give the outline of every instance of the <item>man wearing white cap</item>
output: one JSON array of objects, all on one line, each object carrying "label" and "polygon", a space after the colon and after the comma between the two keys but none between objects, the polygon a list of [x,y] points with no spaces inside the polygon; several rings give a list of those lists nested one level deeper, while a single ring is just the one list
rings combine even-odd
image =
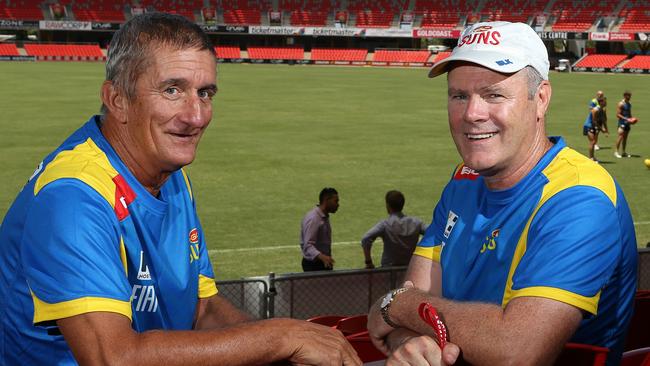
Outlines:
[{"label": "man wearing white cap", "polygon": [[[608,364],[616,364],[620,360],[625,334],[631,315],[636,283],[637,250],[632,217],[620,187],[604,169],[586,157],[567,147],[561,137],[546,137],[545,116],[553,92],[548,78],[549,62],[545,45],[530,27],[522,23],[492,22],[476,24],[464,30],[450,57],[435,64],[428,75],[432,78],[447,72],[448,88],[448,112],[451,134],[463,161],[455,170],[434,211],[432,223],[416,249],[407,271],[405,287],[391,291],[370,310],[368,325],[373,342],[390,356],[389,364],[433,365],[454,363],[460,355],[471,364],[552,364],[567,341],[609,347]],[[428,311],[431,322],[422,321]],[[444,347],[445,328],[449,343]]]}]

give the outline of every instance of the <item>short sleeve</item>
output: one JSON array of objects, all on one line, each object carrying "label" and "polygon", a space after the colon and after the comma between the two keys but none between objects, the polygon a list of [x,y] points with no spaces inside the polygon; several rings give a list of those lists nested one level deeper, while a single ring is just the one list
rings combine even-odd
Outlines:
[{"label": "short sleeve", "polygon": [[51,183],[38,192],[27,214],[24,233],[21,245],[21,258],[34,303],[34,324],[95,311],[103,311],[119,313],[131,318],[130,291],[122,254],[124,250],[118,228],[119,223],[110,205],[94,190],[82,182],[72,179],[62,179]]},{"label": "short sleeve", "polygon": [[444,232],[447,219],[447,209],[445,208],[444,191],[440,200],[434,210],[431,224],[427,227],[423,237],[416,247],[414,254],[440,263],[441,250],[444,245]]},{"label": "short sleeve", "polygon": [[570,304],[590,313],[596,314],[601,290],[614,270],[621,252],[620,241],[620,227],[614,203],[598,189],[585,186],[576,186],[559,192],[542,206],[531,223],[526,250],[514,273],[512,281],[512,297],[529,296],[546,297]]},{"label": "short sleeve", "polygon": [[[214,295],[218,293],[218,290],[215,281],[215,277],[206,244],[205,235],[200,235],[199,254],[199,288],[198,298],[206,298]],[[202,227],[199,227],[200,232],[203,233]]]}]

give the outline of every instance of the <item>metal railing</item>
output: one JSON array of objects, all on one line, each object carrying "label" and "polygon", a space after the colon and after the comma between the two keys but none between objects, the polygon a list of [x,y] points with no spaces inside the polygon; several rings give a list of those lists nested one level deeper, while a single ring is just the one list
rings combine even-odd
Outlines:
[{"label": "metal railing", "polygon": [[[270,272],[268,276],[253,277],[240,280],[218,281],[219,294],[230,301],[238,308],[246,312],[256,319],[283,317],[306,319],[314,316],[331,314],[348,316],[366,313],[375,300],[392,289],[397,288],[403,281],[406,267],[390,267],[370,270],[349,270],[283,274],[278,276]],[[638,278],[637,289],[642,290],[650,290],[650,248],[639,249]]]}]

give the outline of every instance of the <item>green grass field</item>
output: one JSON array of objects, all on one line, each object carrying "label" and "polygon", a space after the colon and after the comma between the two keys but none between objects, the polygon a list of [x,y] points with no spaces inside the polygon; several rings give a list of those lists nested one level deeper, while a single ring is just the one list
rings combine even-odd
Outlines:
[{"label": "green grass field", "polygon": [[[341,198],[341,208],[332,218],[334,253],[338,269],[363,267],[363,256],[358,242],[365,231],[385,215],[383,196],[388,189],[399,189],[405,193],[407,200],[405,212],[430,221],[432,209],[459,158],[448,131],[446,109],[446,83],[444,78],[429,80],[424,69],[224,64],[219,66],[219,92],[215,100],[214,119],[201,144],[196,161],[189,169],[217,278],[228,279],[257,275],[300,271],[299,231],[301,218],[316,202],[318,193],[323,186],[337,187]],[[99,109],[99,88],[103,78],[103,63],[0,63],[2,82],[0,89],[0,144],[1,168],[0,216],[4,216],[11,202],[42,158]],[[630,135],[628,152],[641,157],[615,160],[612,148],[616,134],[601,139],[602,150],[596,155],[624,188],[635,220],[639,246],[644,246],[650,239],[650,171],[643,166],[643,159],[650,156],[650,75],[552,74],[553,96],[547,124],[549,134],[566,136],[567,144],[586,154],[586,139],[581,132],[589,101],[597,89],[603,89],[609,98],[609,127],[615,131],[615,106],[625,88],[633,91],[633,112],[640,120]],[[379,241],[373,253],[378,259],[382,248]]]}]

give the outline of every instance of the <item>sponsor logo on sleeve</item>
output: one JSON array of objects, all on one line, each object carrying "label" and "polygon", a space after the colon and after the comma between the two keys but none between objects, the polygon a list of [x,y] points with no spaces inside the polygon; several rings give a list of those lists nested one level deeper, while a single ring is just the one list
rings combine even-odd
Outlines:
[{"label": "sponsor logo on sleeve", "polygon": [[449,238],[450,235],[453,229],[459,218],[459,216],[452,211],[450,210],[448,213],[448,217],[446,226],[443,234],[445,238]]}]

